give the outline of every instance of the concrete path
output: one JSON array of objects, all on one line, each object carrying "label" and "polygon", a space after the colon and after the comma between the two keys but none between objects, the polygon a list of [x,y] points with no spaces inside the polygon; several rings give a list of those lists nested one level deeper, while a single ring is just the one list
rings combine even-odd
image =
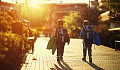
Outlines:
[{"label": "concrete path", "polygon": [[[82,48],[83,50],[82,45],[82,40],[80,39],[71,39],[70,44],[71,45],[67,45],[67,43],[65,47],[64,57],[63,62],[62,60],[59,64],[57,61],[56,56],[56,52],[53,56],[51,50],[46,49],[49,38],[38,38],[35,44],[35,46],[34,51],[35,51],[33,55],[32,54],[28,54],[27,58],[26,58],[25,62],[22,67],[21,70],[120,70],[120,51],[115,51],[114,49],[106,47],[101,45],[102,46],[95,46],[95,50],[93,44],[92,50],[92,54],[93,62],[91,63],[82,61],[82,54],[83,56]],[[32,60],[33,57],[37,58],[35,59],[37,60]],[[87,57],[87,61],[89,61],[88,59],[88,55]]]}]

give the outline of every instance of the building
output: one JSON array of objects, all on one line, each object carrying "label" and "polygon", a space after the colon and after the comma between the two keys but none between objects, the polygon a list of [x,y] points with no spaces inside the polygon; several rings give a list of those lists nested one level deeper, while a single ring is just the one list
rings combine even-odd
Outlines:
[{"label": "building", "polygon": [[49,36],[54,35],[55,29],[57,26],[57,21],[58,19],[62,19],[64,16],[69,15],[69,14],[72,10],[74,12],[78,12],[83,11],[81,10],[88,6],[88,4],[80,3],[61,3],[57,4],[51,4],[51,8],[52,6],[51,11],[51,16],[50,14],[51,18],[51,19],[50,23],[52,24],[47,23],[49,24],[46,24],[45,28],[46,27],[44,34],[47,36]]},{"label": "building", "polygon": [[111,17],[109,16],[110,14],[110,10],[109,10],[105,8],[105,4],[104,1],[100,1],[99,4],[100,2],[99,8],[101,12],[102,12],[100,16],[101,16],[101,22],[102,20],[101,24],[105,24],[103,25],[107,26],[107,29],[112,29],[120,27],[120,23],[119,25],[120,21],[114,21],[115,17]]},{"label": "building", "polygon": [[15,10],[19,11],[19,10],[18,6],[14,3],[12,3],[1,1],[1,11],[4,12],[11,10]]},{"label": "building", "polygon": [[104,1],[100,0],[95,0],[97,1],[91,1],[91,6],[92,8],[96,8],[99,9],[101,20],[100,24],[99,25],[95,25],[95,31],[100,32],[102,31],[100,30],[109,29],[120,27],[120,24],[117,23],[120,23],[113,20],[111,20],[110,15],[109,17],[110,13],[110,12],[105,6],[105,5]]}]

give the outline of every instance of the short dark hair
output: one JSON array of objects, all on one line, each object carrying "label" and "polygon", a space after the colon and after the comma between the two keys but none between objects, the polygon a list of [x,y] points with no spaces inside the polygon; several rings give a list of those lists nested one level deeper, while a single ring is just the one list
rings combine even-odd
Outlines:
[{"label": "short dark hair", "polygon": [[61,19],[60,18],[57,22],[58,25],[63,25],[63,20]]}]

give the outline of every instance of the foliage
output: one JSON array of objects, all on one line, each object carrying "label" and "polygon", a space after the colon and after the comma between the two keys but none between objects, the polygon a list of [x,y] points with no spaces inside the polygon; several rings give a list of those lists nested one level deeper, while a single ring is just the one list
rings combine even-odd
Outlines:
[{"label": "foliage", "polygon": [[27,38],[30,36],[30,34],[29,36],[30,31],[28,27],[23,26],[24,33],[23,36]]},{"label": "foliage", "polygon": [[13,66],[11,65],[15,65],[13,67],[19,64],[20,62],[21,57],[21,53],[24,48],[22,45],[23,45],[23,38],[19,35],[9,32],[0,32],[0,55],[1,53],[0,58],[0,62],[1,60],[3,64],[2,65],[6,66],[4,67],[10,69],[8,68]]},{"label": "foliage", "polygon": [[[109,31],[106,29],[104,30],[102,30],[99,34],[99,35],[102,45],[109,46],[107,47],[115,48],[115,40],[119,40],[118,41],[120,40],[120,35],[116,35],[116,31]],[[118,48],[119,49],[120,51],[120,48]],[[119,46],[118,44],[117,46]],[[117,33],[118,33],[118,32],[117,31]]]},{"label": "foliage", "polygon": [[[90,7],[89,20],[89,24],[92,25],[98,25],[99,24],[101,20],[99,16],[100,16],[99,10],[96,8],[91,9],[93,8],[91,8]],[[88,11],[89,9],[87,8],[86,8],[82,11],[81,11],[83,19],[85,20],[88,19]]]},{"label": "foliage", "polygon": [[108,8],[111,12],[110,13],[110,17],[115,17],[120,18],[120,16],[117,15],[120,15],[120,1],[118,0],[104,0],[104,1],[106,8]]},{"label": "foliage", "polygon": [[[81,27],[82,29],[83,21],[87,19],[88,19],[88,8],[84,8],[81,12],[70,12],[70,15],[68,16],[64,16],[63,20],[65,21],[64,27],[68,28],[68,32],[72,34],[76,34],[79,35],[80,31]],[[100,16],[99,11],[100,10],[94,9],[90,9],[90,21],[89,19],[90,23],[89,24],[95,25],[99,24],[100,20],[99,14]]]},{"label": "foliage", "polygon": [[[112,35],[109,39],[109,41],[110,47],[115,48],[115,40],[116,40],[120,41],[120,35]],[[116,48],[120,50],[120,46],[119,48],[120,44],[118,42],[116,46],[118,47]]]},{"label": "foliage", "polygon": [[76,28],[80,29],[82,25],[82,20],[83,20],[81,15],[78,15],[81,13],[75,12],[70,12],[70,15],[68,16],[64,16],[63,20],[65,21],[64,27],[68,28],[69,33],[72,33],[74,29],[75,30]]},{"label": "foliage", "polygon": [[37,26],[42,27],[43,27],[45,23],[46,23],[50,20],[49,19],[50,14],[49,16],[50,12],[50,5],[46,4],[39,4],[38,7],[26,6],[24,5],[21,10],[21,15],[27,19],[31,22],[31,26],[34,27],[39,27]]},{"label": "foliage", "polygon": [[11,18],[12,16],[13,20],[17,20],[17,15],[16,11],[10,10],[12,11],[8,11],[7,13]]},{"label": "foliage", "polygon": [[16,18],[15,15],[11,14],[13,12],[0,12],[0,69],[3,70],[10,70],[8,69],[13,70],[18,70],[14,68],[16,68],[16,66],[17,66],[21,63],[22,57],[22,51],[25,52],[23,51],[27,52],[28,51],[30,47],[28,43],[29,32],[28,28],[24,26],[24,32],[23,36],[13,33],[12,32],[11,30],[10,32],[11,28],[11,24],[17,21],[18,20],[14,18]]},{"label": "foliage", "polygon": [[0,12],[0,31],[4,31],[3,32],[10,30],[10,26],[9,25],[13,22],[13,18],[6,13],[8,12]]},{"label": "foliage", "polygon": [[111,35],[113,35],[112,33],[110,36],[110,32],[106,29],[103,30],[102,29],[100,33],[99,31],[99,36],[102,44],[108,46],[109,46],[109,39]]}]

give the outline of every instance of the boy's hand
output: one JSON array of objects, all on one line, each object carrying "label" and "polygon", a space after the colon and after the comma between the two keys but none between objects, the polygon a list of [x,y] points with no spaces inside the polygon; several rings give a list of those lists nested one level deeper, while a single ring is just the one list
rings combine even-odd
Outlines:
[{"label": "boy's hand", "polygon": [[69,45],[69,42],[67,42],[68,44],[66,45]]}]

